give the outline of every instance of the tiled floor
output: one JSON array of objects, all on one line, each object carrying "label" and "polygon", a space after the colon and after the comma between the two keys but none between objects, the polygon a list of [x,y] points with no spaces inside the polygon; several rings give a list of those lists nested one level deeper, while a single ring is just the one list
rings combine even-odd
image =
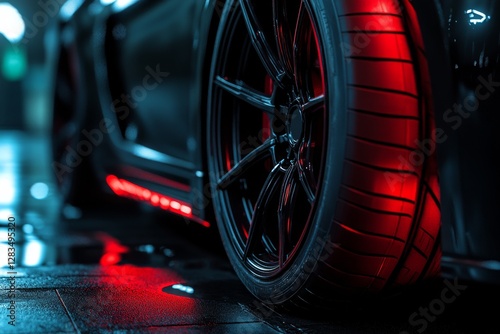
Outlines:
[{"label": "tiled floor", "polygon": [[[499,333],[500,288],[456,282],[467,287],[457,291],[458,296],[451,303],[443,303],[443,290],[456,283],[437,280],[404,295],[375,305],[335,311],[323,316],[294,315],[264,307],[247,292],[234,273],[220,248],[212,246],[219,240],[206,238],[196,228],[183,226],[181,221],[145,210],[98,210],[83,214],[68,207],[61,216],[57,193],[50,169],[49,146],[46,138],[29,136],[22,133],[0,132],[0,268],[1,297],[0,306],[0,333],[133,333],[137,332],[168,333],[473,333]],[[16,217],[16,262],[13,276],[8,266],[8,217]],[[9,324],[10,308],[15,305],[15,327]],[[9,296],[11,285],[15,290],[15,298]]]}]

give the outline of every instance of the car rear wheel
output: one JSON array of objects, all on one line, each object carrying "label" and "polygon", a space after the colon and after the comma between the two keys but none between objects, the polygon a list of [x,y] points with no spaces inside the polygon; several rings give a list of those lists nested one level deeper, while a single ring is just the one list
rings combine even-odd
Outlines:
[{"label": "car rear wheel", "polygon": [[237,274],[250,291],[263,302],[278,305],[328,305],[332,301],[386,291],[438,274],[439,197],[433,156],[422,155],[420,144],[431,133],[432,125],[419,69],[426,61],[419,54],[418,28],[402,3],[391,0],[321,1],[313,0],[229,1],[225,5],[215,45],[209,81],[208,122],[208,159],[214,206],[223,244]]},{"label": "car rear wheel", "polygon": [[63,206],[67,204],[81,208],[88,208],[102,203],[103,193],[95,177],[88,155],[89,150],[88,139],[83,136],[82,132],[88,124],[88,116],[84,112],[84,89],[79,81],[80,71],[76,58],[76,48],[61,49],[58,63],[54,91],[53,109],[51,135],[52,143],[52,153],[53,161],[51,165],[57,182]]}]

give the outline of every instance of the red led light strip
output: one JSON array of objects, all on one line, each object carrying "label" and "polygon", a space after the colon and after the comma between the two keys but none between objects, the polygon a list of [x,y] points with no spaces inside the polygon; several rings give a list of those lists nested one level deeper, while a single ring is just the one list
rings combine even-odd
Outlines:
[{"label": "red led light strip", "polygon": [[191,206],[188,204],[172,198],[149,190],[125,180],[119,178],[113,175],[107,175],[106,180],[107,184],[116,195],[133,199],[135,200],[147,202],[154,206],[159,207],[164,210],[187,218],[200,224],[205,227],[210,227],[210,223],[203,220],[193,215]]}]

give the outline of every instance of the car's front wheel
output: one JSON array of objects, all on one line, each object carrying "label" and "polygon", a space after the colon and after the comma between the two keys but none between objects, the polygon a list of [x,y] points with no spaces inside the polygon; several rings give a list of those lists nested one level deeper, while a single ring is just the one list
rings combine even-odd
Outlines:
[{"label": "car's front wheel", "polygon": [[[215,210],[223,243],[236,272],[250,291],[262,301],[273,304],[324,304],[347,297],[386,290],[397,285],[406,284],[437,273],[436,259],[438,254],[439,204],[437,190],[429,186],[436,173],[419,149],[419,141],[427,138],[429,123],[418,71],[419,66],[416,43],[403,5],[393,0],[320,1],[316,0],[228,1],[225,5],[216,41],[209,83],[208,155]],[[415,162],[417,156],[425,158]]]}]

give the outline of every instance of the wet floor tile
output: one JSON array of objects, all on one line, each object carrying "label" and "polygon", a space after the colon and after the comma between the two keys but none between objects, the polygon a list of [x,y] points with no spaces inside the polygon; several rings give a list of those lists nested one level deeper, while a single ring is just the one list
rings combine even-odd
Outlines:
[{"label": "wet floor tile", "polygon": [[[234,333],[243,334],[252,334],[256,333],[263,334],[276,334],[280,332],[264,324],[256,322],[256,323],[217,324],[200,326],[179,326],[169,327],[168,329],[168,333],[177,334],[186,334],[190,333],[199,334],[230,334]],[[151,327],[146,329],[150,333],[166,333],[167,328],[163,327]]]},{"label": "wet floor tile", "polygon": [[162,292],[162,286],[150,285],[146,281],[135,286],[119,286],[112,289],[93,288],[85,289],[61,289],[60,293],[69,310],[74,317],[77,325],[81,330],[98,329],[129,329],[156,326],[178,326],[233,323],[258,322],[259,320],[250,314],[242,311],[238,304],[231,304],[217,301],[177,296]]},{"label": "wet floor tile", "polygon": [[24,333],[28,334],[35,333],[76,333],[75,328],[61,300],[57,290],[53,289],[22,289],[16,291],[15,304],[15,315],[14,313],[15,326],[13,326],[6,321],[9,307],[5,297],[2,292],[2,301],[0,304],[1,319],[0,324],[0,333],[6,334],[11,333],[19,334]]}]

